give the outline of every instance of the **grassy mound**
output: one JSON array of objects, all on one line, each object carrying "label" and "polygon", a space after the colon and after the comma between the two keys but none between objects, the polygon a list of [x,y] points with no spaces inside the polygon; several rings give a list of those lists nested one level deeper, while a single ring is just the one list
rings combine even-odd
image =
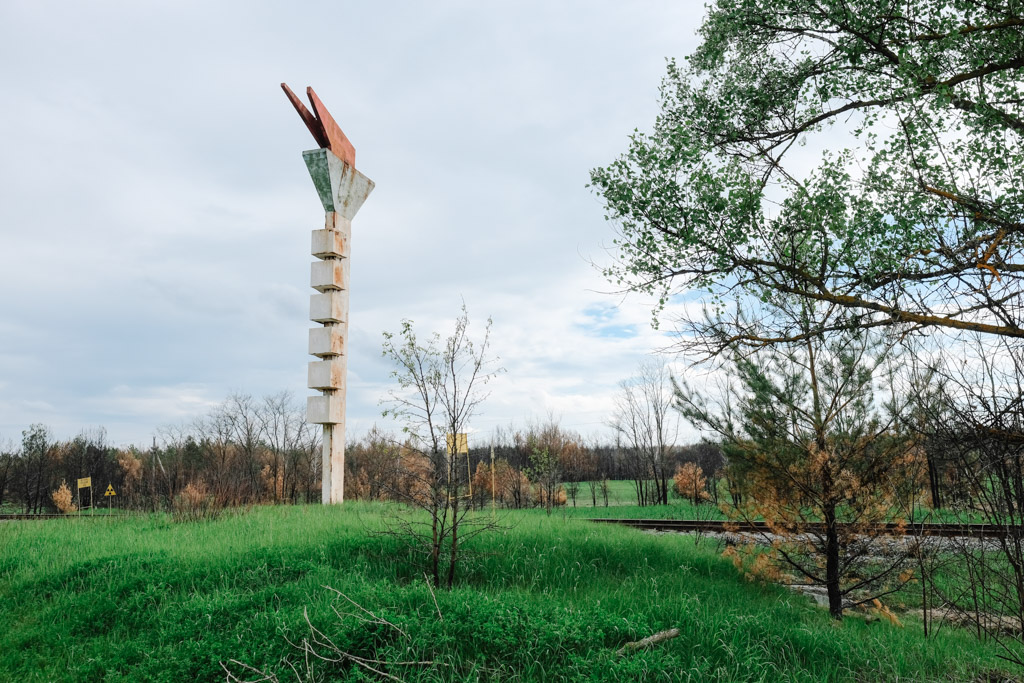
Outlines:
[{"label": "grassy mound", "polygon": [[[716,551],[685,536],[655,536],[555,515],[506,514],[508,529],[478,538],[454,591],[432,591],[395,538],[377,534],[390,511],[385,505],[347,504],[341,507],[264,507],[205,523],[177,524],[164,517],[0,523],[0,680],[37,681],[225,680],[223,663],[243,680],[257,676],[232,660],[287,680],[313,680],[381,680],[370,668],[410,681],[489,680],[900,681],[971,681],[1004,667],[993,650],[952,629],[926,640],[912,622],[906,629],[852,618],[837,625],[804,598],[778,587],[746,583]],[[680,637],[621,658],[615,652],[623,644],[674,626]],[[316,651],[339,662],[310,661],[293,644],[314,640],[310,624],[321,634]]]}]

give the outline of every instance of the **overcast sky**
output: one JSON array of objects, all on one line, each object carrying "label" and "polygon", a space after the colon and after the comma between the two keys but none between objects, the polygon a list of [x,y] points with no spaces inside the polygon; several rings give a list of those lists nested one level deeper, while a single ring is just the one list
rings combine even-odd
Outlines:
[{"label": "overcast sky", "polygon": [[658,87],[667,59],[692,51],[703,9],[697,1],[537,2],[258,2],[3,0],[0,13],[0,439],[18,440],[28,423],[43,422],[61,439],[104,425],[113,444],[148,444],[156,428],[204,413],[234,391],[260,396],[286,389],[305,397],[310,230],[322,227],[323,211],[300,155],[316,145],[278,87],[285,80],[297,93],[312,84],[357,149],[357,167],[377,185],[353,223],[348,429],[357,435],[381,420],[379,402],[391,384],[381,353],[382,333],[411,318],[420,334],[449,331],[464,298],[477,333],[493,317],[493,348],[505,369],[472,427],[479,432],[552,414],[584,434],[605,432],[618,382],[634,374],[641,359],[672,339],[650,327],[650,305],[638,297],[616,297],[591,262],[607,263],[613,233],[598,198],[587,189],[588,171],[625,151],[633,128],[649,129],[658,111]]}]

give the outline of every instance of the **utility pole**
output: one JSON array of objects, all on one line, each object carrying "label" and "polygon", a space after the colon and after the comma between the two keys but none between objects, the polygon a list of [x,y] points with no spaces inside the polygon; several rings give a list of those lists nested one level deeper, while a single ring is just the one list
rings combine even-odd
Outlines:
[{"label": "utility pole", "polygon": [[321,395],[307,397],[307,422],[323,425],[322,454],[322,503],[343,503],[344,482],[345,424],[351,221],[373,189],[375,183],[355,169],[355,149],[311,87],[306,90],[313,112],[309,111],[298,97],[282,82],[282,88],[320,147],[303,153],[304,160],[325,211],[325,229],[312,231],[312,254],[319,260],[312,263],[310,285],[317,293],[310,296],[310,319],[321,326],[309,329],[309,353],[319,359],[308,363],[308,387],[320,391]]},{"label": "utility pole", "polygon": [[494,460],[495,456],[493,444],[490,448],[491,472],[491,480],[492,502],[492,519],[496,518],[496,510],[495,497],[496,493],[495,480],[495,464]]}]

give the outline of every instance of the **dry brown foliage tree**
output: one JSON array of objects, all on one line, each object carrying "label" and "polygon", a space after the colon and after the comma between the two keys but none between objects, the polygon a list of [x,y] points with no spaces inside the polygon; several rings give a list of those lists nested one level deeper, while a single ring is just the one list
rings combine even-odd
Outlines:
[{"label": "dry brown foliage tree", "polygon": [[204,482],[199,480],[188,482],[178,495],[174,499],[172,507],[172,517],[175,521],[184,522],[192,522],[215,518],[222,509],[217,500],[211,495],[207,486]]},{"label": "dry brown foliage tree", "polygon": [[506,508],[520,508],[529,506],[532,500],[531,484],[526,474],[512,466],[504,459],[497,459],[493,463],[480,461],[473,475],[473,495],[478,507],[486,507],[492,503],[492,495],[494,504]]},{"label": "dry brown foliage tree", "polygon": [[673,480],[673,486],[676,494],[696,504],[704,502],[712,498],[707,489],[707,481],[701,467],[692,462],[688,462],[677,467]]},{"label": "dry brown foliage tree", "polygon": [[794,574],[792,581],[825,587],[831,616],[841,620],[844,608],[886,595],[908,578],[900,572],[906,558],[901,553],[878,560],[879,524],[890,520],[897,508],[897,484],[915,475],[914,440],[895,434],[893,417],[900,409],[894,403],[883,410],[876,405],[876,382],[889,366],[891,349],[864,331],[854,330],[824,338],[809,335],[803,342],[767,347],[752,356],[728,350],[721,356],[719,369],[727,376],[721,395],[713,397],[684,385],[676,388],[677,408],[698,427],[718,433],[728,458],[731,475],[741,488],[742,499],[728,510],[734,518],[748,520],[763,518],[769,525],[770,554]]},{"label": "dry brown foliage tree", "polygon": [[52,500],[60,513],[67,514],[77,511],[77,507],[73,502],[72,493],[66,482],[63,479],[59,488],[51,494]]},{"label": "dry brown foliage tree", "polygon": [[143,462],[136,454],[129,450],[118,450],[117,455],[117,462],[122,472],[122,490],[117,493],[123,497],[124,506],[131,506],[135,501],[143,473]]},{"label": "dry brown foliage tree", "polygon": [[563,507],[567,504],[568,498],[565,487],[559,483],[552,491],[545,486],[539,483],[534,485],[533,495],[539,506],[545,507],[549,515],[554,507]]},{"label": "dry brown foliage tree", "polygon": [[496,474],[498,495],[507,502],[509,506],[518,509],[529,506],[531,502],[531,495],[529,478],[521,471],[510,465],[507,461],[499,460],[496,464]]},{"label": "dry brown foliage tree", "polygon": [[403,447],[392,434],[374,425],[364,437],[354,441],[346,447],[345,468],[345,499],[382,500],[399,500],[410,493],[403,483],[403,474],[408,468],[408,463],[403,465],[402,460]]},{"label": "dry brown foliage tree", "polygon": [[498,502],[498,490],[496,482],[497,468],[495,464],[479,461],[473,473],[470,489],[473,503],[480,510],[486,505],[494,504],[496,506]]}]

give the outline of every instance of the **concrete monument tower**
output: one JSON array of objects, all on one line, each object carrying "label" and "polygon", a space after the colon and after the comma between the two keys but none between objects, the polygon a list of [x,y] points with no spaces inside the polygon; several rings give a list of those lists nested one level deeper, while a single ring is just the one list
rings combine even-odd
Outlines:
[{"label": "concrete monument tower", "polygon": [[322,480],[322,500],[323,504],[343,502],[344,489],[345,420],[351,221],[374,187],[374,183],[355,169],[355,149],[312,89],[307,87],[307,95],[312,106],[312,113],[283,82],[282,88],[321,148],[303,152],[303,157],[326,214],[324,229],[312,231],[312,255],[318,259],[311,264],[311,287],[318,292],[310,296],[310,319],[320,325],[309,330],[309,353],[319,359],[308,363],[308,387],[320,391],[321,395],[307,397],[307,422],[323,425]]}]

